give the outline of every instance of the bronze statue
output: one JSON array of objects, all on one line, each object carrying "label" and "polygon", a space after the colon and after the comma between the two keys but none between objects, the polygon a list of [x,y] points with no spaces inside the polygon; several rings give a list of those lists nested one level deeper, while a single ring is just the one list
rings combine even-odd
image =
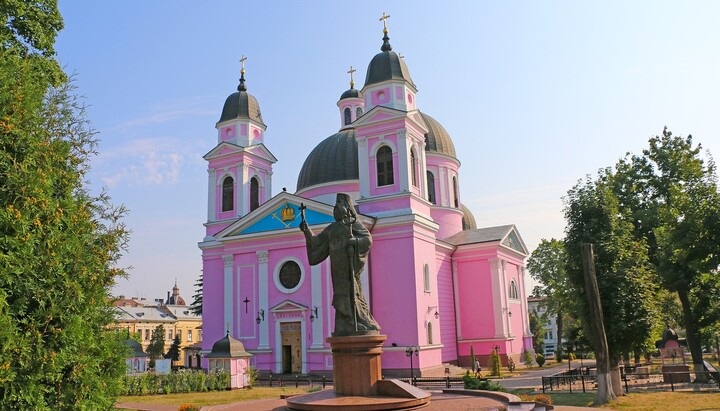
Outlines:
[{"label": "bronze statue", "polygon": [[304,218],[304,205],[301,209],[301,219],[300,228],[305,236],[309,263],[315,266],[330,256],[333,291],[333,299],[332,304],[335,309],[335,325],[333,337],[356,335],[378,334],[380,329],[370,312],[361,287],[360,278],[372,241],[370,233],[357,218],[352,199],[349,195],[338,192],[333,212],[335,221],[328,226],[317,236],[313,235]]}]

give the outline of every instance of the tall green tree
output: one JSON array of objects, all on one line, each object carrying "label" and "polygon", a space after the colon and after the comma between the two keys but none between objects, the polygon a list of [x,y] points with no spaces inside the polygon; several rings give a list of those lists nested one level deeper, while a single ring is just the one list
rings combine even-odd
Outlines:
[{"label": "tall green tree", "polygon": [[163,358],[165,351],[164,352],[165,342],[165,330],[162,324],[156,327],[153,331],[151,336],[151,340],[147,348],[147,353],[151,360]]},{"label": "tall green tree", "polygon": [[181,343],[179,335],[176,334],[172,344],[168,350],[167,355],[166,353],[165,358],[171,359],[174,363],[180,359],[180,345]]},{"label": "tall green tree", "polygon": [[[565,197],[566,237],[565,242],[568,260],[567,271],[576,295],[577,311],[585,324],[589,324],[589,315],[580,247],[581,243],[595,243],[597,280],[600,294],[610,357],[616,365],[622,354],[626,354],[645,344],[650,337],[650,331],[657,318],[656,305],[657,292],[648,260],[645,244],[633,237],[633,229],[611,188],[612,170],[606,169],[599,172],[595,181],[589,177],[572,188]],[[616,395],[620,395],[619,374],[615,368],[613,386]]]},{"label": "tall green tree", "polygon": [[120,341],[124,335],[107,329],[113,320],[109,297],[111,287],[124,272],[115,266],[127,239],[127,232],[122,222],[123,208],[112,207],[106,195],[93,196],[83,184],[96,143],[94,131],[86,119],[83,106],[54,59],[54,37],[63,24],[54,1],[4,1],[0,5],[0,13],[5,20],[0,29],[0,382],[0,409],[66,410],[111,408],[119,391],[120,378],[125,372],[124,358],[127,350]]},{"label": "tall green tree", "polygon": [[537,311],[533,310],[530,314],[529,322],[530,330],[533,336],[533,348],[536,353],[544,354],[543,350],[544,340],[546,332],[545,324],[547,321],[545,315],[540,315]]},{"label": "tall green tree", "polygon": [[699,330],[708,323],[702,310],[704,296],[709,295],[705,286],[714,283],[713,278],[717,276],[720,262],[720,202],[715,164],[710,157],[703,159],[702,147],[693,143],[691,135],[685,138],[674,136],[665,128],[662,135],[650,138],[648,149],[643,150],[642,155],[629,156],[618,163],[616,183],[614,189],[624,207],[631,211],[636,237],[649,244],[649,257],[664,287],[678,295],[683,310],[683,322],[695,369],[702,368],[702,345]]},{"label": "tall green tree", "polygon": [[563,315],[570,314],[574,301],[574,297],[571,284],[566,271],[567,259],[564,242],[553,238],[549,240],[542,239],[539,245],[532,253],[527,262],[527,267],[532,277],[540,283],[539,291],[545,298],[544,304],[547,308],[547,312],[556,315],[558,346],[559,348],[563,334]]},{"label": "tall green tree", "polygon": [[203,294],[203,275],[202,270],[198,279],[195,284],[195,293],[193,296],[193,300],[190,307],[190,311],[197,315],[202,316]]}]

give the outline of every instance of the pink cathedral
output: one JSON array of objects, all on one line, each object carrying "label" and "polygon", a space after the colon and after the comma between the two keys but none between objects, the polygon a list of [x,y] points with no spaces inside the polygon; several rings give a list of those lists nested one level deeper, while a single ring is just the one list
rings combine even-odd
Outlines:
[{"label": "pink cathedral", "polygon": [[265,373],[307,373],[332,374],[333,358],[327,339],[333,331],[334,313],[329,259],[313,267],[308,263],[304,237],[299,228],[301,204],[310,228],[317,233],[332,221],[336,192],[348,193],[356,202],[359,217],[374,238],[363,276],[363,288],[372,312],[387,337],[382,356],[383,376],[408,376],[411,372],[406,350],[411,347],[414,375],[442,375],[447,364],[470,366],[471,347],[482,365],[496,346],[505,364],[510,357],[520,364],[524,350],[533,350],[526,301],[524,258],[529,254],[514,224],[478,229],[470,211],[461,203],[460,164],[451,137],[437,120],[417,109],[417,88],[404,61],[392,48],[385,28],[381,51],[370,60],[363,89],[355,90],[351,72],[350,89],[342,93],[338,102],[341,129],[323,140],[309,154],[299,172],[295,194],[283,191],[273,196],[272,171],[276,159],[271,152],[273,138],[265,142],[266,128],[257,99],[246,90],[244,66],[237,91],[226,99],[217,127],[217,145],[203,157],[208,163],[208,218],[205,238],[199,243],[203,261],[203,353],[209,353],[214,343],[228,334],[241,341],[252,356],[250,365]]}]

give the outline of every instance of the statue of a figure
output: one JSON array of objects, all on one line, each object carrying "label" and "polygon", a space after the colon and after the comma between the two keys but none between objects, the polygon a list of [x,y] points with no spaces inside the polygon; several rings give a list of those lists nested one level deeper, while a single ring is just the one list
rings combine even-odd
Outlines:
[{"label": "statue of a figure", "polygon": [[338,192],[333,212],[335,220],[319,234],[315,236],[308,226],[302,213],[300,228],[305,236],[309,263],[315,266],[330,256],[333,291],[333,299],[332,304],[335,309],[335,327],[332,337],[356,335],[378,334],[380,329],[370,312],[361,287],[360,277],[372,242],[370,233],[357,218],[352,199],[349,195]]}]

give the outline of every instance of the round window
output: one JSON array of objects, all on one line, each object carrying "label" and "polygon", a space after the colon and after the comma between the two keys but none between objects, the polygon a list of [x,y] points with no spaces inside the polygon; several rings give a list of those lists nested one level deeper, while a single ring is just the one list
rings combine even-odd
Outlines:
[{"label": "round window", "polygon": [[281,285],[287,289],[293,289],[297,287],[300,282],[301,278],[301,270],[299,266],[296,262],[292,261],[286,261],[282,266],[279,273],[279,280]]}]

